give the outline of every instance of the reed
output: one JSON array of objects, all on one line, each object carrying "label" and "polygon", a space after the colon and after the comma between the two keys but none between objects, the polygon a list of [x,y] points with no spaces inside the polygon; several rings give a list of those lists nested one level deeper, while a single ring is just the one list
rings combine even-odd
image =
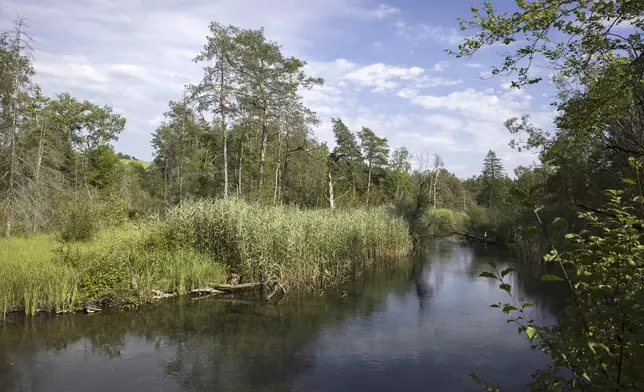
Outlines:
[{"label": "reed", "polygon": [[196,248],[225,263],[231,271],[241,274],[244,279],[266,282],[276,281],[295,289],[322,287],[339,283],[373,265],[400,259],[409,253],[411,246],[406,222],[389,214],[384,208],[343,210],[303,210],[292,207],[270,207],[247,203],[239,200],[226,200],[191,202],[172,209],[167,218],[167,223],[171,232]]}]

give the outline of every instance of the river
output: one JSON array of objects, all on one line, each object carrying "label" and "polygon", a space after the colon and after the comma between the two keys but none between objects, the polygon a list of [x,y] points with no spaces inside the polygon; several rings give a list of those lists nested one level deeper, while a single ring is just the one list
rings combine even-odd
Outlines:
[{"label": "river", "polygon": [[[513,325],[506,324],[504,315],[488,305],[507,299],[492,280],[477,277],[491,260],[503,267],[512,264],[509,255],[496,250],[444,241],[429,244],[421,261],[375,273],[345,288],[347,294],[327,293],[287,297],[280,305],[263,306],[246,301],[222,300],[216,298],[167,300],[153,307],[136,311],[23,319],[12,318],[0,323],[0,391],[104,392],[108,391],[482,391],[467,374],[474,370],[504,390],[521,390],[534,370],[549,363],[541,353],[533,351]],[[516,271],[512,278],[519,300],[535,303],[534,318],[551,323],[563,296],[558,283],[539,282],[540,267],[513,264]]]}]

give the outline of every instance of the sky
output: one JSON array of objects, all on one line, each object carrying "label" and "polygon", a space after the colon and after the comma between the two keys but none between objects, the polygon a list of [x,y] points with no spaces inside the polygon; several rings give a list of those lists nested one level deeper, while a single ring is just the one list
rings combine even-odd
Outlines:
[{"label": "sky", "polygon": [[[110,105],[127,119],[127,126],[114,146],[116,150],[144,160],[152,160],[151,134],[161,121],[170,101],[181,99],[184,85],[198,82],[202,74],[201,66],[190,61],[204,46],[210,21],[247,28],[265,28],[266,37],[281,44],[286,55],[295,56],[307,62],[305,72],[325,79],[324,85],[302,93],[305,103],[318,113],[321,123],[314,130],[318,139],[334,145],[330,119],[340,117],[355,133],[365,126],[388,139],[391,149],[406,145],[419,165],[420,157],[436,153],[441,155],[448,170],[463,178],[480,173],[483,158],[490,148],[497,153],[510,175],[515,166],[536,163],[537,157],[529,152],[517,152],[507,145],[512,137],[503,125],[505,119],[529,114],[536,125],[549,130],[554,114],[549,104],[553,93],[546,82],[527,90],[510,89],[507,77],[489,78],[492,64],[499,64],[508,48],[493,45],[468,59],[458,59],[445,53],[444,49],[455,49],[466,33],[458,30],[458,17],[469,17],[471,6],[481,6],[479,0],[392,0],[386,3],[375,0],[0,0],[0,29],[7,31],[18,14],[26,18],[33,44],[36,79],[45,95],[51,96],[66,91],[79,99]],[[533,74],[547,77],[548,70],[534,67]]]}]

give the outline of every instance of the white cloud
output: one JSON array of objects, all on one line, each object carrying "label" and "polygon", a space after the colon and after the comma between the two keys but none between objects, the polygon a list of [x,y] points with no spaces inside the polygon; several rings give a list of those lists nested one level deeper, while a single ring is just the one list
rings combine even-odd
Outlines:
[{"label": "white cloud", "polygon": [[374,16],[379,19],[382,19],[393,16],[401,13],[400,9],[397,8],[390,5],[384,4],[380,4],[375,10],[371,11]]},{"label": "white cloud", "polygon": [[433,71],[440,72],[441,72],[447,69],[449,63],[445,61],[443,61],[435,64],[434,63],[433,70]]},{"label": "white cloud", "polygon": [[465,63],[463,64],[467,67],[474,68],[479,68],[483,67],[483,65],[478,63]]},{"label": "white cloud", "polygon": [[404,88],[400,90],[399,90],[397,94],[399,97],[406,98],[412,98],[419,94],[417,90],[410,89],[408,88]]},{"label": "white cloud", "polygon": [[436,26],[424,24],[409,24],[403,21],[399,21],[395,23],[397,34],[400,36],[413,41],[432,41],[454,45],[458,44],[463,41],[466,37],[462,35],[454,28],[445,28],[440,26]]}]

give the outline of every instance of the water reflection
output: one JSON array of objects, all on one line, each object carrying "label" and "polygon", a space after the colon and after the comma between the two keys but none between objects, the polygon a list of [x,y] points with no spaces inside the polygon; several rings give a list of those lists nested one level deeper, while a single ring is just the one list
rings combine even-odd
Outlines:
[{"label": "water reflection", "polygon": [[[539,353],[532,352],[514,328],[505,324],[502,315],[487,307],[491,303],[505,300],[495,283],[477,277],[490,259],[505,267],[510,258],[491,249],[472,248],[449,242],[437,242],[429,245],[422,260],[377,272],[343,288],[348,294],[344,297],[328,292],[324,295],[290,296],[278,306],[261,306],[246,302],[212,299],[167,301],[152,309],[87,316],[42,317],[4,322],[0,331],[0,390],[67,391],[157,390],[170,391],[339,391],[372,390],[445,391],[479,390],[466,374],[475,369],[492,381],[514,390],[529,381],[529,373],[545,362]],[[513,281],[521,298],[544,306],[535,315],[547,320],[556,309],[558,294],[538,281],[540,274],[536,267],[514,266],[517,271]]]}]

